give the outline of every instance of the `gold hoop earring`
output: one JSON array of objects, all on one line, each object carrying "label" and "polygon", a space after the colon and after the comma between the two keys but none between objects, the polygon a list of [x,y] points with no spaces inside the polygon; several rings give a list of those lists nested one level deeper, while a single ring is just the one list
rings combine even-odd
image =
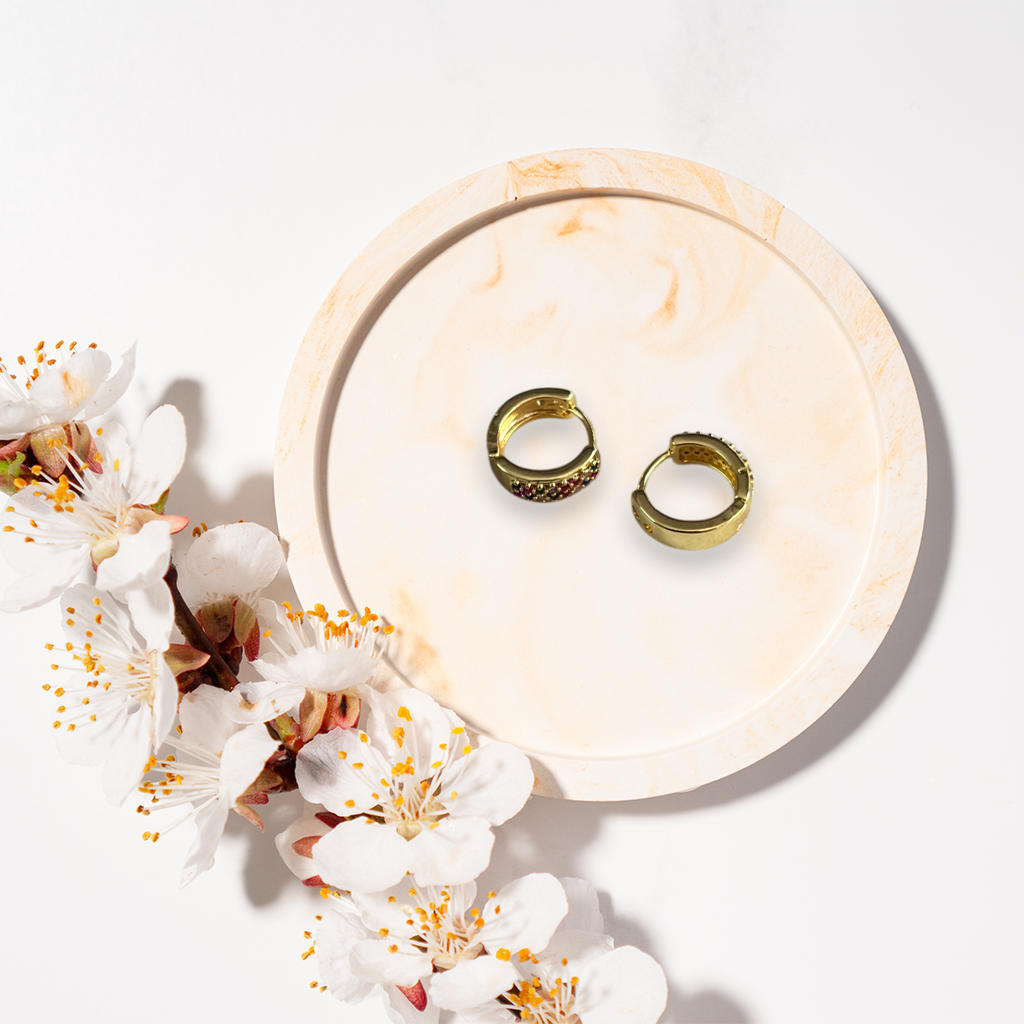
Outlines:
[{"label": "gold hoop earring", "polygon": [[[741,528],[749,513],[753,489],[753,474],[745,456],[722,438],[700,433],[683,433],[672,437],[668,451],[660,455],[648,466],[632,496],[633,515],[645,532],[663,544],[683,550],[699,550],[717,546],[732,537]],[[734,490],[734,501],[724,512],[704,520],[681,520],[666,516],[652,505],[645,490],[651,475],[662,462],[670,458],[677,464],[702,464],[712,467],[726,477]]]},{"label": "gold hoop earring", "polygon": [[[487,437],[488,458],[493,472],[503,487],[518,498],[538,502],[557,501],[575,494],[591,483],[597,477],[600,467],[600,457],[592,424],[577,406],[574,394],[568,390],[552,388],[539,388],[520,393],[503,404],[495,414],[489,426]],[[530,469],[516,465],[504,457],[505,446],[514,432],[527,423],[539,418],[571,418],[580,419],[587,431],[588,443],[574,460],[562,466],[547,470]]]}]

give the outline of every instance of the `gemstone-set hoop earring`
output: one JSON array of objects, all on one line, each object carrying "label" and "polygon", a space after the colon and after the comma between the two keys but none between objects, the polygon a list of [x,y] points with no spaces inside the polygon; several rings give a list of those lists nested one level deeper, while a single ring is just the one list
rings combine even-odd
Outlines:
[{"label": "gemstone-set hoop earring", "polygon": [[[720,545],[735,535],[748,517],[753,491],[753,475],[748,460],[732,444],[715,435],[689,431],[672,436],[668,450],[656,457],[643,473],[631,497],[633,516],[644,531],[660,543],[677,549],[700,550]],[[578,493],[595,479],[602,465],[591,420],[577,407],[574,392],[556,388],[537,388],[517,394],[502,405],[492,418],[487,435],[487,452],[492,471],[502,486],[517,498],[534,502],[555,502]],[[734,492],[734,500],[725,511],[704,520],[685,520],[669,517],[655,508],[645,492],[652,473],[668,459],[677,464],[703,464],[716,470],[728,480]],[[511,462],[503,454],[508,441],[518,428],[538,418],[578,418],[587,430],[587,443],[577,457],[565,465],[545,470],[528,469]]]},{"label": "gemstone-set hoop earring", "polygon": [[[492,418],[487,435],[487,451],[492,470],[503,487],[518,498],[536,502],[553,502],[572,496],[590,484],[598,475],[600,468],[600,456],[593,427],[586,415],[577,407],[574,392],[555,388],[537,388],[518,394],[502,405]],[[536,470],[519,466],[504,457],[504,448],[513,433],[527,423],[540,418],[571,418],[578,418],[586,428],[588,442],[576,458],[562,466],[547,470]]]}]

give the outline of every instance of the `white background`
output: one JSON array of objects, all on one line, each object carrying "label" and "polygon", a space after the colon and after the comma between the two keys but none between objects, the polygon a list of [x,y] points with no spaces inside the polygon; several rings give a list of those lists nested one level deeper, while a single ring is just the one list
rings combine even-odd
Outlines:
[{"label": "white background", "polygon": [[[401,212],[449,181],[511,157],[574,146],[617,146],[664,152],[705,163],[749,182],[800,214],[854,265],[888,313],[917,380],[929,445],[930,496],[921,557],[904,606],[876,658],[836,706],[790,745],[743,772],[690,794],[612,805],[535,801],[500,831],[492,878],[499,883],[527,869],[586,876],[600,889],[610,932],[659,958],[670,980],[666,1022],[1021,1021],[1021,676],[1019,648],[1019,392],[1024,285],[1021,116],[1024,20],[1020,4],[859,2],[601,3],[56,3],[0,2],[0,335],[5,362],[42,339],[95,342],[115,353],[139,340],[139,373],[121,414],[131,429],[160,401],[175,400],[187,417],[192,451],[174,494],[174,508],[212,524],[248,517],[273,525],[271,468],[277,409],[292,356],[322,299],[355,253]],[[61,639],[54,608],[3,621],[3,1018],[12,1021],[383,1021],[378,1006],[350,1008],[309,990],[316,961],[299,961],[318,898],[293,884],[270,844],[239,818],[232,821],[213,870],[182,892],[176,886],[189,828],[143,845],[138,816],[105,805],[96,772],[63,764],[53,748],[44,639]]]}]

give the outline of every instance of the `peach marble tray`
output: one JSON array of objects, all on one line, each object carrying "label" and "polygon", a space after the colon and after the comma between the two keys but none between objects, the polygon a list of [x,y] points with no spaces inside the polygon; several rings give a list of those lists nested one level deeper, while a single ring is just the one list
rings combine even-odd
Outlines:
[{"label": "peach marble tray", "polygon": [[[429,197],[386,229],[348,268],[315,317],[294,363],[282,409],[275,468],[279,522],[298,594],[309,605],[372,607],[397,627],[389,658],[399,677],[452,707],[484,735],[516,743],[532,757],[540,794],[580,799],[626,799],[687,790],[738,770],[783,745],[821,715],[857,677],[887,632],[906,590],[917,553],[927,497],[924,431],[914,386],[897,339],[862,280],[820,236],[773,199],[720,172],[676,158],[631,151],[577,150],[530,157],[480,171]],[[629,496],[645,466],[685,429],[709,432],[731,440],[749,458],[757,483],[750,517],[737,537],[711,551],[678,551],[652,542],[632,520]],[[603,464],[598,479],[580,495],[547,506],[514,499],[495,482],[486,457],[485,434],[494,410],[516,392],[539,386],[571,388],[595,427]],[[519,461],[541,465],[566,461],[582,444],[568,424],[566,436],[525,429],[515,436]],[[668,467],[657,504],[684,516]]]}]

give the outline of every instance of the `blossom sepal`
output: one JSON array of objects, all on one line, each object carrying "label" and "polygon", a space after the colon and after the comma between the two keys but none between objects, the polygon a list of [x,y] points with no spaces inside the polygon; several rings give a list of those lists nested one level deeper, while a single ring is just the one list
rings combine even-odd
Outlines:
[{"label": "blossom sepal", "polygon": [[[194,672],[206,665],[210,658],[210,654],[198,650],[187,644],[174,643],[169,645],[163,656],[165,661],[181,685],[180,677],[184,674]],[[185,692],[193,687],[186,687]]]},{"label": "blossom sepal", "polygon": [[30,476],[28,469],[25,465],[26,459],[24,448],[28,440],[27,436],[19,440],[24,443],[20,448],[15,446],[20,442],[12,442],[0,449],[0,492],[9,495],[17,494],[18,487],[15,482],[20,479],[27,483]]},{"label": "blossom sepal", "polygon": [[98,448],[88,427],[79,421],[65,424],[52,424],[8,442],[0,448],[0,491],[12,495],[34,480],[33,467],[55,479],[67,470],[69,449],[76,457],[76,463],[95,473],[103,473]]}]

